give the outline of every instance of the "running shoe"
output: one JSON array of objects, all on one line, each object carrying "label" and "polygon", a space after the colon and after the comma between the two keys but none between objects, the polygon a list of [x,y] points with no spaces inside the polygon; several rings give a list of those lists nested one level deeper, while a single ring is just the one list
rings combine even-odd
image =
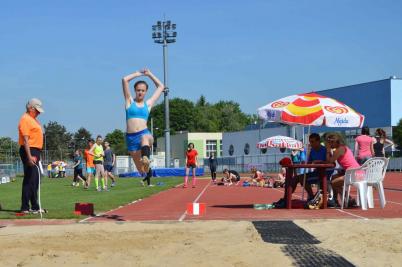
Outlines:
[{"label": "running shoe", "polygon": [[46,210],[42,209],[40,210],[31,210],[32,215],[33,214],[46,213],[47,213]]},{"label": "running shoe", "polygon": [[74,188],[76,183],[74,182],[73,182],[72,185]]},{"label": "running shoe", "polygon": [[194,186],[193,184],[192,188],[196,188],[195,184]]},{"label": "running shoe", "polygon": [[145,185],[144,181],[141,180],[140,182],[143,187],[145,187]]},{"label": "running shoe", "polygon": [[111,187],[115,187],[115,182],[112,182]]},{"label": "running shoe", "polygon": [[150,166],[150,161],[148,157],[147,156],[143,156],[142,158],[143,168],[144,172],[147,173],[149,172]]},{"label": "running shoe", "polygon": [[99,188],[98,186],[97,191],[100,192],[102,191],[100,186]]},{"label": "running shoe", "polygon": [[75,187],[79,187],[80,185],[78,181],[75,185]]},{"label": "running shoe", "polygon": [[149,187],[154,187],[155,185],[154,184],[150,184],[150,185],[147,186]]},{"label": "running shoe", "polygon": [[187,188],[187,185],[185,184],[184,183],[183,188]]},{"label": "running shoe", "polygon": [[105,188],[104,186],[102,190],[107,192],[110,191],[106,185]]}]

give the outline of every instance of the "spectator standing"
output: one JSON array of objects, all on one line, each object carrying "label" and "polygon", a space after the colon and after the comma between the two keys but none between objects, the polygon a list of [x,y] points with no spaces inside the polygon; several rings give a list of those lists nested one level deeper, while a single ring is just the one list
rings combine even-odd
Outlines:
[{"label": "spectator standing", "polygon": [[365,127],[362,128],[361,135],[355,138],[355,156],[359,164],[361,165],[363,164],[374,155],[373,140],[373,139],[370,135],[370,133],[369,128],[365,126]]},{"label": "spectator standing", "polygon": [[19,122],[18,128],[19,132],[19,143],[20,147],[19,152],[23,164],[24,172],[24,177],[22,187],[21,212],[28,213],[31,211],[34,213],[38,213],[40,208],[38,201],[38,192],[40,176],[40,169],[39,165],[41,152],[43,145],[43,133],[41,125],[37,118],[43,112],[42,103],[39,99],[34,98],[29,100],[26,106],[26,113],[24,113]]},{"label": "spectator standing", "polygon": [[88,141],[88,145],[84,152],[86,161],[87,182],[87,186],[89,189],[91,182],[91,180],[95,173],[95,166],[93,162],[93,155],[89,153],[89,151],[93,145],[94,144],[94,140],[93,139],[89,139]]},{"label": "spectator standing", "polygon": [[212,152],[209,158],[209,166],[211,174],[211,178],[213,183],[216,183],[216,173],[218,162],[217,164],[217,159],[214,152]]},{"label": "spectator standing", "polygon": [[192,168],[192,187],[195,188],[196,184],[196,171],[198,159],[197,160],[198,154],[198,153],[196,149],[195,150],[194,145],[193,143],[189,143],[188,146],[188,148],[186,152],[186,159],[185,178],[183,187],[186,188],[188,183],[188,179],[189,173],[190,168]]},{"label": "spectator standing", "polygon": [[113,169],[115,165],[116,157],[110,146],[109,142],[105,141],[104,143],[105,149],[104,153],[105,155],[105,160],[104,162],[106,175],[106,179],[108,179],[109,176],[112,180],[111,187],[113,187],[115,186],[115,177],[113,174]]},{"label": "spectator standing", "polygon": [[394,144],[392,141],[386,138],[386,134],[384,130],[380,128],[378,128],[377,130],[376,128],[375,143],[373,144],[373,148],[375,157],[385,157],[385,148],[390,147],[388,146],[393,146]]}]

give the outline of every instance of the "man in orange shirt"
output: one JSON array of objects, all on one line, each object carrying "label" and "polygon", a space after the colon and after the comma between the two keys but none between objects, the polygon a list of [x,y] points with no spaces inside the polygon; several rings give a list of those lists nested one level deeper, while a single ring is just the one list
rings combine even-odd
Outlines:
[{"label": "man in orange shirt", "polygon": [[87,180],[87,185],[85,188],[86,190],[90,186],[91,180],[95,172],[95,166],[93,162],[94,158],[94,156],[89,153],[89,151],[93,145],[94,144],[94,140],[93,139],[89,139],[88,142],[88,148],[84,151],[86,162]]},{"label": "man in orange shirt", "polygon": [[[40,169],[39,165],[41,151],[43,146],[43,134],[41,125],[37,118],[38,115],[44,112],[42,107],[42,103],[39,99],[33,98],[26,105],[26,112],[21,118],[18,126],[19,134],[20,156],[23,163],[24,171],[24,176],[22,189],[21,212],[28,213],[31,211],[34,213],[38,213],[40,208],[38,202],[38,193]],[[31,204],[31,210],[29,205],[29,204]]]}]

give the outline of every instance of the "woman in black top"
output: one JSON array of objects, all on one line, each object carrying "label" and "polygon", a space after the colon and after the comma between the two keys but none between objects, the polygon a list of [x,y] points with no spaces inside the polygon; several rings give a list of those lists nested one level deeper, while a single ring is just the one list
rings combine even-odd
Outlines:
[{"label": "woman in black top", "polygon": [[373,144],[374,154],[375,157],[385,157],[385,148],[390,147],[388,146],[393,146],[394,144],[392,141],[386,138],[386,134],[384,130],[380,128],[379,127],[376,131],[376,137],[375,135],[376,142]]},{"label": "woman in black top", "polygon": [[217,164],[217,160],[215,156],[215,153],[212,152],[209,158],[209,169],[210,167],[212,181],[215,183],[216,181],[216,176]]}]

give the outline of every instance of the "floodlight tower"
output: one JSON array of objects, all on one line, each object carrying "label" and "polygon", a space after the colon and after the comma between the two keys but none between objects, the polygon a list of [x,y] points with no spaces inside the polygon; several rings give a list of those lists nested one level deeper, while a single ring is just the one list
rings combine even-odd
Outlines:
[{"label": "floodlight tower", "polygon": [[152,26],[152,37],[155,43],[163,45],[163,58],[164,80],[164,84],[165,88],[164,93],[164,100],[165,122],[165,127],[164,131],[165,135],[165,166],[166,168],[170,167],[171,155],[170,137],[169,104],[169,98],[168,96],[169,92],[167,70],[167,48],[168,44],[176,42],[176,38],[177,34],[176,29],[176,25],[169,20],[158,21],[155,25]]}]

